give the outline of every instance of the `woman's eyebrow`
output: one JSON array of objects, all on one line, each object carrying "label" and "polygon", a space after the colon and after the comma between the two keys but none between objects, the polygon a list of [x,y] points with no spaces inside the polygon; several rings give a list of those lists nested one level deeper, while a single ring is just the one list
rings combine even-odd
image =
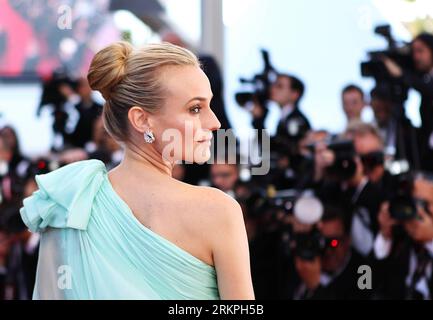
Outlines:
[{"label": "woman's eyebrow", "polygon": [[[204,101],[205,101],[209,100],[205,97],[195,97],[191,99],[185,104],[189,104],[191,102],[195,100]],[[214,95],[211,95],[210,100],[212,100],[213,96]]]}]

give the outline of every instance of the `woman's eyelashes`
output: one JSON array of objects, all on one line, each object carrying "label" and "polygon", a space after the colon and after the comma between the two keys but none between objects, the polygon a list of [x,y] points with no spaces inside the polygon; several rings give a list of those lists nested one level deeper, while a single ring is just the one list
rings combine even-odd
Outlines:
[{"label": "woman's eyelashes", "polygon": [[201,109],[203,108],[199,105],[197,105],[192,108],[190,108],[190,112],[194,114],[199,114]]}]

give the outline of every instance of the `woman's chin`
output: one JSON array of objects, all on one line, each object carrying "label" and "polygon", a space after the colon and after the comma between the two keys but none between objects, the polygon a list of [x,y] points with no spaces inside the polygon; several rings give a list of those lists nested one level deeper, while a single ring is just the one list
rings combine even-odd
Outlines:
[{"label": "woman's chin", "polygon": [[203,164],[209,161],[210,157],[210,153],[209,156],[205,157],[201,157],[197,158],[194,159],[194,162],[198,164]]},{"label": "woman's chin", "polygon": [[197,151],[194,155],[193,163],[194,162],[198,164],[203,164],[210,160],[211,154],[210,149],[208,148],[204,149],[203,149],[198,152]]}]

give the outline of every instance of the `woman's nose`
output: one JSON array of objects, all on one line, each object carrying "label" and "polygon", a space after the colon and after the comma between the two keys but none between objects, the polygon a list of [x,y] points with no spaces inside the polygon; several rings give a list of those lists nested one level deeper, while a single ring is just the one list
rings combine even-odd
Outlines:
[{"label": "woman's nose", "polygon": [[211,109],[210,114],[210,116],[208,122],[207,122],[205,127],[209,129],[207,130],[213,131],[217,130],[221,128],[221,124],[220,122],[213,111]]}]

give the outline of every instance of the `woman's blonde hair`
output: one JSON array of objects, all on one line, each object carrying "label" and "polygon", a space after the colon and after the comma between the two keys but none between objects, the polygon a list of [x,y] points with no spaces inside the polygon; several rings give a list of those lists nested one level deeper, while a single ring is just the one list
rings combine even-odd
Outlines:
[{"label": "woman's blonde hair", "polygon": [[159,77],[161,67],[168,66],[201,66],[198,59],[190,50],[168,43],[150,44],[138,49],[133,48],[130,43],[119,41],[99,51],[93,58],[87,77],[91,88],[100,92],[106,100],[103,113],[104,127],[117,141],[128,141],[128,122],[127,118],[128,110],[135,105],[151,113],[157,110],[164,103],[164,89]]}]

